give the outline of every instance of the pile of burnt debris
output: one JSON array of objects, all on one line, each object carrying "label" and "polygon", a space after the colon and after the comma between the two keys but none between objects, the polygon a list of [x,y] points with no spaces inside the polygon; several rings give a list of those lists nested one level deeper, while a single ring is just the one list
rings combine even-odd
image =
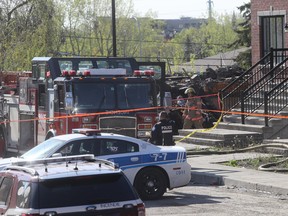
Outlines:
[{"label": "pile of burnt debris", "polygon": [[187,71],[182,67],[183,72],[179,73],[175,73],[166,77],[166,84],[172,94],[172,98],[177,98],[178,95],[185,97],[184,92],[188,87],[192,87],[195,91],[197,95],[201,96],[201,95],[218,93],[222,89],[237,77],[241,75],[244,71],[243,69],[236,66],[224,67],[218,68],[216,71],[211,68],[207,68],[203,73],[192,74]]},{"label": "pile of burnt debris", "polygon": [[[166,90],[170,91],[174,102],[174,106],[176,107],[175,111],[179,112],[179,106],[184,106],[185,103],[181,105],[177,99],[178,98],[183,98],[185,102],[187,95],[184,93],[187,88],[193,88],[197,96],[201,96],[204,110],[210,110],[205,113],[204,118],[204,128],[212,127],[214,122],[218,120],[221,114],[219,111],[221,108],[219,104],[219,99],[217,94],[226,86],[237,77],[241,75],[245,71],[237,66],[232,67],[218,68],[216,71],[211,68],[207,68],[205,72],[197,74],[192,74],[188,72],[183,68],[183,72],[174,74],[166,77]],[[214,109],[218,112],[213,112]]]}]

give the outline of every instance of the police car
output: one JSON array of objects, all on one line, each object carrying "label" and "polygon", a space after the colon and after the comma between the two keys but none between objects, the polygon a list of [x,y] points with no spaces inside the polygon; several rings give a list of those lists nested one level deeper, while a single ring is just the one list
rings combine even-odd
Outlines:
[{"label": "police car", "polygon": [[183,147],[175,146],[157,146],[142,140],[126,136],[115,134],[102,133],[98,131],[90,129],[74,129],[72,134],[58,136],[51,138],[36,146],[24,154],[19,158],[9,158],[0,160],[0,166],[4,167],[12,161],[19,160],[32,160],[44,158],[64,156],[88,154],[93,154],[97,158],[102,159],[106,159],[113,162],[121,168],[132,184],[136,189],[141,198],[144,200],[158,199],[165,193],[167,189],[171,189],[184,186],[188,184],[191,178],[191,166],[187,163],[186,156],[186,151]]},{"label": "police car", "polygon": [[0,214],[8,216],[16,215],[27,216],[46,216],[59,215],[71,216],[79,215],[83,216],[106,215],[118,215],[145,216],[145,206],[128,179],[120,169],[116,168],[112,162],[103,160],[95,159],[93,155],[84,155],[82,156],[74,156],[55,158],[49,158],[30,161],[17,161],[0,171]]}]

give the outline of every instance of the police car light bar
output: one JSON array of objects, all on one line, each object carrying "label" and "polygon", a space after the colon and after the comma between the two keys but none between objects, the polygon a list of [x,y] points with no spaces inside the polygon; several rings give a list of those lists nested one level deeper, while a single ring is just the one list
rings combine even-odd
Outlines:
[{"label": "police car light bar", "polygon": [[21,167],[26,165],[45,164],[61,162],[81,161],[96,162],[100,163],[99,164],[99,168],[101,168],[101,163],[111,167],[115,169],[119,169],[119,167],[113,162],[108,160],[102,159],[98,159],[92,154],[87,154],[85,155],[68,156],[62,157],[56,157],[40,159],[32,160],[24,160],[13,162],[8,166],[3,169],[7,170],[11,169],[16,170],[21,170],[25,171],[34,175],[37,175],[37,172],[33,169],[26,167]]},{"label": "police car light bar", "polygon": [[61,157],[56,157],[40,159],[32,160],[23,160],[17,161],[10,163],[13,165],[21,166],[31,164],[46,164],[50,163],[63,162],[79,160],[86,161],[95,161],[95,156],[92,154],[88,154],[84,155],[71,156]]},{"label": "police car light bar", "polygon": [[101,131],[96,129],[86,128],[75,128],[77,129],[72,129],[72,133],[76,133],[83,134],[89,136],[96,135],[100,135]]}]

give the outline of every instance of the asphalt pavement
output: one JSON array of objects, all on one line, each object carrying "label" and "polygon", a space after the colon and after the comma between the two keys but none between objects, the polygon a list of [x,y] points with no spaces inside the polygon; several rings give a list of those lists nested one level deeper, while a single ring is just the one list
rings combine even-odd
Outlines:
[{"label": "asphalt pavement", "polygon": [[[266,155],[262,153],[252,152],[251,153],[247,152],[248,153],[239,153],[220,155],[196,155],[188,156],[187,160],[191,165],[191,177],[192,175],[191,181],[198,184],[213,185],[224,185],[228,187],[235,188],[243,189],[260,192],[267,193],[272,195],[283,196],[288,196],[288,174],[279,173],[263,171],[256,170],[238,167],[227,166],[220,163],[227,162],[233,160],[237,160],[253,158],[257,158]],[[177,142],[176,145],[182,146],[188,150],[199,149],[199,146],[194,145],[189,143]],[[201,148],[205,148],[205,146],[201,146]]]}]

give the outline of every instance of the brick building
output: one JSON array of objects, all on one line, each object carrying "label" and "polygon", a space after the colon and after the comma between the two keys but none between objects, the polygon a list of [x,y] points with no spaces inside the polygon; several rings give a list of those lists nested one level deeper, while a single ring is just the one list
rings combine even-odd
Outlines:
[{"label": "brick building", "polygon": [[254,64],[262,57],[269,52],[270,48],[288,48],[288,20],[287,16],[288,12],[288,0],[251,0],[251,18],[252,56],[252,64]]}]

